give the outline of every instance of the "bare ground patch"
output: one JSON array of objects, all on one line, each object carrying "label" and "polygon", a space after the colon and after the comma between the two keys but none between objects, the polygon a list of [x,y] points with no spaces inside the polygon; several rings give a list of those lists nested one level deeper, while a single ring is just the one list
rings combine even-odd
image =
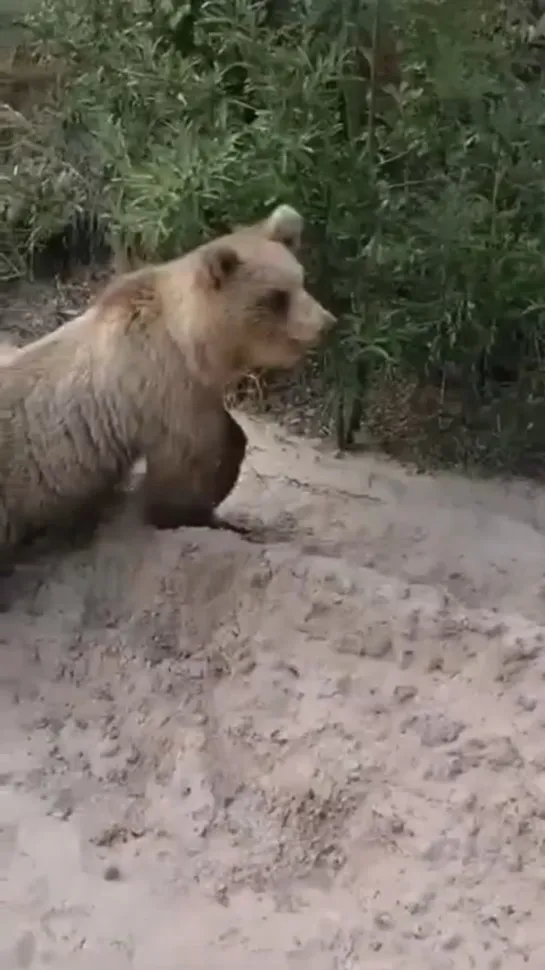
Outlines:
[{"label": "bare ground patch", "polygon": [[260,522],[263,540],[249,543],[234,535],[192,530],[160,534],[134,523],[129,512],[105,524],[92,547],[40,558],[10,580],[11,606],[1,617],[0,851],[5,873],[0,910],[0,951],[7,967],[94,968],[101,958],[110,970],[285,968],[504,968],[542,968],[545,949],[541,912],[545,805],[543,738],[545,611],[543,572],[544,494],[535,486],[416,476],[374,457],[341,460],[272,426],[242,416],[253,443],[242,480],[224,510]]}]

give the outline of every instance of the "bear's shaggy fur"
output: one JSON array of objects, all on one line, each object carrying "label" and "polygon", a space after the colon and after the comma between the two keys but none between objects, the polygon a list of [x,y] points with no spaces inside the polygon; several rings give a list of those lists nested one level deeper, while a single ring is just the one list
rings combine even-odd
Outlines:
[{"label": "bear's shaggy fur", "polygon": [[90,519],[127,476],[137,459],[145,458],[146,468],[140,494],[145,519],[158,527],[217,524],[213,512],[235,486],[246,449],[246,435],[223,405],[224,390],[230,382],[257,368],[291,368],[335,320],[304,288],[303,270],[295,255],[301,240],[302,218],[290,206],[278,206],[267,219],[205,244],[178,259],[117,276],[88,310],[43,338],[7,353],[1,361],[0,396],[0,549],[12,547],[49,528],[69,529]]}]

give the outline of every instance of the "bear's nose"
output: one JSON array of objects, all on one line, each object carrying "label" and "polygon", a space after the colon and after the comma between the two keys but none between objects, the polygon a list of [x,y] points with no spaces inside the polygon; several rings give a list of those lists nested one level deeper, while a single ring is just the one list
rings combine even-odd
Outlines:
[{"label": "bear's nose", "polygon": [[330,312],[326,310],[325,313],[325,327],[329,328],[333,326],[338,322],[336,317]]}]

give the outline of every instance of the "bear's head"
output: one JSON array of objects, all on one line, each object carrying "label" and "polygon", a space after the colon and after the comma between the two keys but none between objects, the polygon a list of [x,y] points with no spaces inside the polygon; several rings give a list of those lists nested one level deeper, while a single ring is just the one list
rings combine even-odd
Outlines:
[{"label": "bear's head", "polygon": [[188,256],[191,263],[191,293],[185,309],[190,311],[192,338],[206,344],[206,353],[198,355],[211,364],[214,358],[216,374],[223,369],[226,380],[232,380],[254,370],[289,368],[295,365],[335,322],[335,318],[305,289],[303,268],[296,256],[302,239],[303,219],[291,206],[280,205],[264,220],[203,245]]}]

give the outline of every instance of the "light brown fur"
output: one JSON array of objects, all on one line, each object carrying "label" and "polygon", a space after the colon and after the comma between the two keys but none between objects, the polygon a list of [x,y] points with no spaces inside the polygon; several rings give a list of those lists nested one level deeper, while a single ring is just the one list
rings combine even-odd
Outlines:
[{"label": "light brown fur", "polygon": [[208,243],[169,263],[144,268],[115,278],[88,310],[48,335],[18,350],[3,364],[0,385],[0,547],[7,548],[46,528],[85,522],[125,478],[137,459],[146,458],[146,470],[140,496],[145,518],[158,527],[214,524],[214,511],[234,487],[246,449],[246,435],[224,407],[223,396],[228,383],[257,368],[291,368],[335,320],[304,288],[302,268],[294,254],[300,243],[302,218],[288,206],[280,206],[264,221]]}]

